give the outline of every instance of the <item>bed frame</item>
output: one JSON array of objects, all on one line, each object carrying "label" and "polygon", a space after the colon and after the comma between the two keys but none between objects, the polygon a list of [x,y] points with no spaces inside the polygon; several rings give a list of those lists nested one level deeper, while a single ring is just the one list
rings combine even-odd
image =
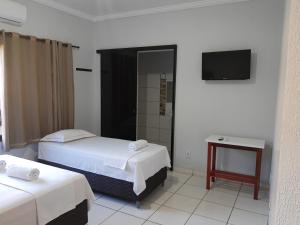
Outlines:
[{"label": "bed frame", "polygon": [[163,168],[151,177],[146,180],[146,188],[140,195],[136,195],[133,190],[133,183],[131,182],[121,180],[85,171],[63,165],[39,159],[38,161],[45,164],[56,167],[80,173],[85,175],[93,191],[98,192],[105,194],[123,199],[129,201],[134,201],[139,208],[140,202],[146,197],[156,188],[160,185],[164,185],[164,182],[167,177],[167,167]]},{"label": "bed frame", "polygon": [[88,205],[87,200],[85,200],[75,207],[76,208],[68,212],[67,212],[59,217],[46,224],[47,225],[86,225],[88,222]]}]

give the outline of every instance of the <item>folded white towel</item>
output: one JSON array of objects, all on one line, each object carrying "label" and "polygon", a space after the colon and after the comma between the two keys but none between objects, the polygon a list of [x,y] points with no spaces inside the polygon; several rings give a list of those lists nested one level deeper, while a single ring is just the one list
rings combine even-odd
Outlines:
[{"label": "folded white towel", "polygon": [[145,140],[140,140],[133,142],[129,143],[128,148],[129,151],[138,151],[148,146],[148,142]]},{"label": "folded white towel", "polygon": [[33,181],[38,179],[39,177],[40,172],[37,168],[33,168],[24,166],[14,165],[9,165],[7,169],[7,174],[9,177],[13,177],[21,179],[28,181]]},{"label": "folded white towel", "polygon": [[6,161],[2,160],[0,160],[0,171],[3,171],[6,167]]}]

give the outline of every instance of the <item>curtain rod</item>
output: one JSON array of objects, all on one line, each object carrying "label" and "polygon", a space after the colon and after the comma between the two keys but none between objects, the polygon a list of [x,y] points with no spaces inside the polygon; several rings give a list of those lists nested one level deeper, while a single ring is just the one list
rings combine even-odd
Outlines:
[{"label": "curtain rod", "polygon": [[[44,41],[48,39],[43,38],[39,38],[34,36],[19,34],[21,33],[10,32],[6,32],[2,30],[0,30],[6,34],[11,34],[11,35],[15,33],[16,34],[17,34],[21,37],[25,38],[29,38],[33,37],[37,39],[39,41]],[[72,45],[72,48],[76,49],[80,49],[80,46],[74,45]],[[67,43],[63,43],[64,46],[66,46],[69,44]]]}]

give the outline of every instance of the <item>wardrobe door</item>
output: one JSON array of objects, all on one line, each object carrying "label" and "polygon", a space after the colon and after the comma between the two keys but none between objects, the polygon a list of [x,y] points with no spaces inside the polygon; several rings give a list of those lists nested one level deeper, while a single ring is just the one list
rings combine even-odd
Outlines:
[{"label": "wardrobe door", "polygon": [[135,50],[105,50],[101,52],[101,135],[104,137],[116,138],[128,140],[136,140],[136,118],[137,84],[137,54]]}]

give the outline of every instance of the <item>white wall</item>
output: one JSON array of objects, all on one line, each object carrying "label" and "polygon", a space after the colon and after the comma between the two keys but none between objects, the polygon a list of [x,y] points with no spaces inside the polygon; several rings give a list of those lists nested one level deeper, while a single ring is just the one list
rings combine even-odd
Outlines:
[{"label": "white wall", "polygon": [[[27,0],[17,0],[28,6],[28,21],[23,27],[19,28],[0,23],[0,29],[51,38],[75,44],[81,47],[79,51],[74,50],[74,66],[86,67],[94,69],[94,73],[81,73],[75,72],[75,95],[76,103],[75,122],[77,127],[89,130],[98,134],[100,133],[100,57],[95,55],[95,49],[173,44],[178,44],[178,49],[175,138],[175,167],[187,168],[202,172],[206,171],[206,146],[204,140],[209,134],[214,133],[251,137],[263,138],[267,140],[267,148],[263,158],[263,181],[268,182],[269,176],[275,115],[281,40],[284,0],[252,0],[248,2],[161,14],[152,15],[100,22],[96,24],[68,15],[56,10],[42,6]],[[252,69],[253,73],[250,81],[205,82],[201,80],[201,52],[206,51],[238,49],[251,48],[254,52]],[[234,154],[220,154],[222,161],[221,166],[225,168],[243,172],[248,172],[254,169],[254,155],[238,152]],[[185,159],[185,151],[191,151],[192,155],[191,160]],[[253,161],[247,160],[249,155]]]},{"label": "white wall", "polygon": [[296,225],[300,224],[300,215],[299,211],[300,199],[300,166],[299,162],[300,156],[300,104],[299,100],[300,96],[300,76],[299,78],[300,70],[300,28],[299,24],[300,18],[300,2],[297,0],[289,0],[287,5],[284,37],[283,41],[282,72],[280,82],[280,86],[278,98],[278,110],[276,124],[276,130],[273,163],[272,168],[272,188],[270,201],[271,205],[269,225]]},{"label": "white wall", "polygon": [[[210,134],[215,133],[267,139],[267,148],[263,155],[262,180],[268,183],[269,177],[273,139],[279,64],[280,58],[280,43],[281,39],[284,1],[280,0],[253,0],[248,2],[189,10],[185,11],[99,22],[97,26],[94,42],[97,49],[174,44],[178,45],[177,81],[175,129],[175,167],[188,168],[202,172],[206,171],[206,149],[205,138]],[[250,48],[255,52],[253,56],[252,77],[250,81],[224,81],[206,82],[201,80],[201,52],[206,51],[239,49]],[[222,167],[243,172],[254,171],[254,158],[253,154],[235,152],[235,154],[221,154],[223,160]],[[192,156],[190,160],[185,159],[185,151],[191,151]]]},{"label": "white wall", "polygon": [[289,27],[289,13],[290,9],[289,4],[290,0],[287,0],[285,7],[284,26],[282,38],[282,52],[281,56],[279,86],[278,90],[277,103],[276,118],[275,122],[274,141],[274,146],[272,154],[272,163],[270,179],[270,203],[271,209],[269,219],[269,224],[273,225],[276,217],[274,210],[274,206],[277,200],[278,182],[279,163],[280,149],[279,147],[282,133],[281,128],[281,121],[283,110],[282,111],[283,105],[283,94],[285,86],[285,82],[287,62],[287,54]]},{"label": "white wall", "polygon": [[[92,44],[93,23],[73,16],[70,16],[57,10],[26,0],[18,0],[18,2],[26,5],[28,10],[28,21],[21,27],[11,26],[0,22],[0,30],[14,31],[29,35],[34,35],[42,38],[46,38],[58,40],[81,46],[79,50],[74,50],[74,67],[94,68],[93,67],[96,54]],[[75,126],[78,128],[82,128],[98,134],[100,133],[100,120],[99,81],[99,74],[92,73],[78,72],[74,71],[75,87]]]}]

